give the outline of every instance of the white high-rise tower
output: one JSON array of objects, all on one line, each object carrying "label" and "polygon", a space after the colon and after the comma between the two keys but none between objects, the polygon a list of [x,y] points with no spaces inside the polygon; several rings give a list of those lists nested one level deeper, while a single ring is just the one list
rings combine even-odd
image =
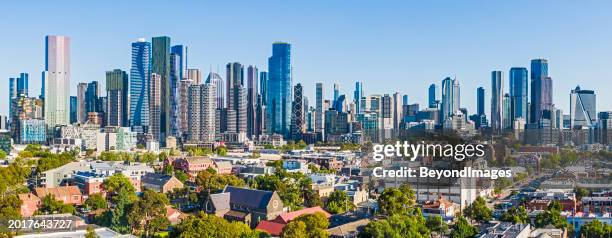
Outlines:
[{"label": "white high-rise tower", "polygon": [[45,58],[45,71],[43,72],[44,98],[44,115],[46,124],[49,128],[58,125],[65,125],[70,123],[70,38],[63,36],[46,36],[45,41],[45,47],[46,51]]}]

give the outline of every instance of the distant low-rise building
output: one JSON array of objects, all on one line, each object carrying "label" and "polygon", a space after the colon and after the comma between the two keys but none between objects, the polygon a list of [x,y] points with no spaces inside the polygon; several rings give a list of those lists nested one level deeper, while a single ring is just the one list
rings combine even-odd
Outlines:
[{"label": "distant low-rise building", "polygon": [[48,188],[34,188],[34,194],[41,199],[48,195],[53,195],[56,199],[61,201],[65,204],[69,204],[80,205],[83,203],[82,193],[77,186],[60,186],[62,187]]},{"label": "distant low-rise building", "polygon": [[156,173],[148,173],[143,176],[141,180],[141,184],[143,188],[152,190],[158,192],[166,193],[171,191],[175,189],[180,189],[184,187],[183,183],[179,181],[176,177],[169,175],[162,174]]}]

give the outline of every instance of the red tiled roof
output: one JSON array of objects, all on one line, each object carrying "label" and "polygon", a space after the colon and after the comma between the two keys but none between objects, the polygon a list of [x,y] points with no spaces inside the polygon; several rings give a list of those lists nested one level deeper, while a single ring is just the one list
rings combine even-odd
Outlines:
[{"label": "red tiled roof", "polygon": [[318,206],[316,207],[307,208],[291,212],[284,213],[279,215],[274,221],[278,223],[285,224],[286,224],[290,221],[301,215],[308,214],[313,214],[317,212],[322,212],[328,220],[331,216],[331,214],[327,212],[323,209]]},{"label": "red tiled roof", "polygon": [[267,232],[272,235],[275,236],[280,236],[280,235],[282,232],[282,230],[286,224],[282,224],[271,221],[267,221],[266,220],[259,222],[259,223],[255,229],[261,230]]},{"label": "red tiled roof", "polygon": [[82,194],[77,186],[63,186],[59,187],[51,188],[46,188],[38,187],[40,188],[35,188],[35,194],[40,198],[42,198],[49,194],[53,194],[56,198],[57,199],[61,199],[59,198],[64,197],[76,195],[82,195]]}]

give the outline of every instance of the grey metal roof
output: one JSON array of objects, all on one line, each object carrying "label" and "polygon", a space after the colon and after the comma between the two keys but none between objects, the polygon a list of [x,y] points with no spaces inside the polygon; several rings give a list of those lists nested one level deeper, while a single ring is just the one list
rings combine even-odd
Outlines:
[{"label": "grey metal roof", "polygon": [[230,203],[250,207],[250,208],[265,209],[269,203],[273,194],[273,192],[261,190],[250,189],[228,186],[224,189],[224,193],[231,193],[230,199]]}]

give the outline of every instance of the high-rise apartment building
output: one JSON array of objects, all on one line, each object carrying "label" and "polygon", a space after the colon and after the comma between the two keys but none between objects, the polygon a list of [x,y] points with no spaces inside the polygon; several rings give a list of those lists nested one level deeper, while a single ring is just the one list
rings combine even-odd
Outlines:
[{"label": "high-rise apartment building", "polygon": [[149,127],[150,117],[149,95],[151,68],[151,44],[142,38],[131,44],[131,63],[129,89],[130,92],[129,123],[133,131],[142,133],[147,131]]},{"label": "high-rise apartment building", "polygon": [[50,35],[45,37],[45,69],[43,73],[43,80],[44,90],[43,88],[45,122],[48,127],[52,127],[58,125],[64,125],[69,124],[70,114],[70,107],[69,103],[70,99],[70,78],[71,74],[70,65],[70,38],[63,36],[56,36]]},{"label": "high-rise apartment building", "polygon": [[161,133],[161,104],[162,106],[161,99],[161,76],[153,72],[151,75],[149,94],[149,107],[150,105],[149,111],[150,115],[149,116],[149,128],[148,133],[152,135],[154,140],[159,142],[161,138],[160,139]]},{"label": "high-rise apartment building", "polygon": [[549,119],[553,109],[552,94],[552,80],[548,73],[548,63],[546,59],[535,59],[531,61],[531,105],[530,118],[529,116],[530,123],[537,123],[541,119]]},{"label": "high-rise apartment building", "polygon": [[259,76],[258,70],[256,66],[250,65],[247,69],[247,136],[250,138],[255,135],[255,129],[257,122],[256,114],[258,93],[258,74]]},{"label": "high-rise apartment building", "polygon": [[[455,114],[459,110],[460,106],[460,88],[458,80],[447,77],[442,82],[442,93],[441,108],[442,114],[440,120],[441,124],[448,118]],[[431,97],[431,93],[436,91],[435,89],[435,85],[431,85],[429,89],[430,95]],[[434,86],[434,90],[432,90],[432,86]]]},{"label": "high-rise apartment building", "polygon": [[324,90],[323,83],[316,83],[315,108],[315,132],[320,134],[322,139],[323,137],[324,139],[324,104],[323,106],[325,94],[324,96]]},{"label": "high-rise apartment building", "polygon": [[188,117],[188,127],[187,138],[190,143],[213,142],[215,138],[215,131],[216,117],[215,113],[217,108],[216,89],[216,85],[208,83],[203,84],[189,86],[189,99],[188,106],[189,104]]},{"label": "high-rise apartment building", "polygon": [[291,133],[291,137],[294,141],[298,141],[302,139],[302,135],[305,131],[305,122],[303,92],[303,86],[299,83],[294,86],[294,90],[293,94],[294,96],[292,104],[292,114]]},{"label": "high-rise apartment building", "polygon": [[244,86],[244,76],[243,78],[244,70],[242,64],[236,62],[234,63],[228,63],[226,67],[227,71],[227,96],[228,100],[227,111],[227,131],[231,133],[247,133],[247,92]]},{"label": "high-rise apartment building", "polygon": [[107,121],[107,125],[112,126],[117,126],[124,127],[128,126],[128,80],[128,76],[126,72],[122,70],[118,69],[114,69],[114,70],[106,72],[106,80],[107,98],[108,102],[107,109],[108,111],[106,115]]}]

